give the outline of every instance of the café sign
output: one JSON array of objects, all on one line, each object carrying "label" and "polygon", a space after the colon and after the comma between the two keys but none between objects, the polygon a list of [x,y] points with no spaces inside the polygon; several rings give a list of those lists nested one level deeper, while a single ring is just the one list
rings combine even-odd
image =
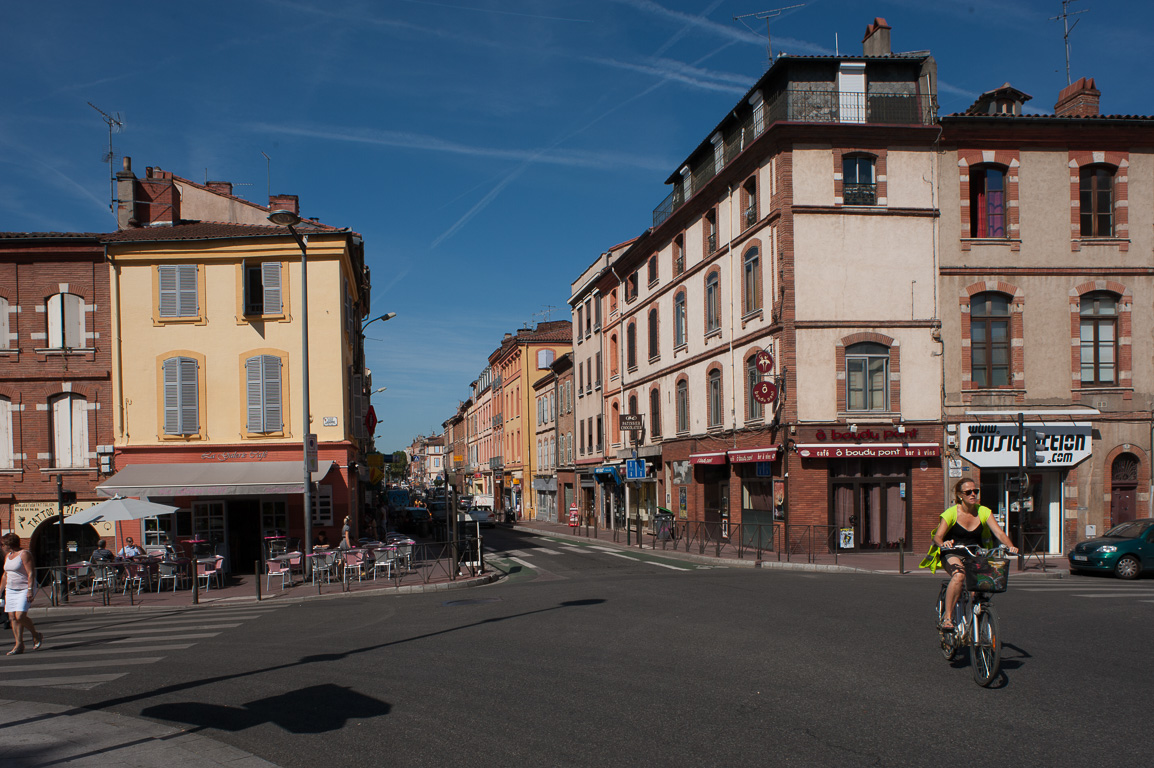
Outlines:
[{"label": "caf\u00e9 sign", "polygon": [[1067,468],[1075,466],[1090,457],[1092,450],[1092,425],[1088,423],[1057,423],[1035,422],[1025,424],[1024,435],[1020,435],[1018,424],[1001,422],[997,423],[964,423],[959,425],[959,452],[964,459],[981,468],[1017,468],[1021,459],[1020,450],[1024,442],[1026,451],[1034,450],[1036,468]]},{"label": "caf\u00e9 sign", "polygon": [[866,445],[860,444],[802,444],[797,446],[797,453],[804,458],[921,458],[940,456],[940,446],[935,443],[917,443],[883,444],[874,443]]}]

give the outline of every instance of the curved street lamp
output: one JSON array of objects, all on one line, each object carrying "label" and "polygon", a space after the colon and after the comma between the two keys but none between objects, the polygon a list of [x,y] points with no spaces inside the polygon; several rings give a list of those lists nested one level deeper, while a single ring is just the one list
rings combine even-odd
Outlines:
[{"label": "curved street lamp", "polygon": [[[301,286],[302,368],[303,446],[303,495],[304,539],[303,546],[306,554],[311,552],[312,529],[311,510],[311,491],[312,473],[309,465],[310,421],[309,376],[308,309],[307,284],[307,239],[299,234],[295,228],[303,219],[294,211],[282,210],[272,211],[267,218],[276,225],[286,227],[297,243],[301,252]],[[311,569],[311,558],[305,558],[304,573],[306,577]]]},{"label": "curved street lamp", "polygon": [[384,321],[390,320],[396,316],[396,312],[389,312],[369,320],[362,325],[362,333],[371,324],[379,320]]}]

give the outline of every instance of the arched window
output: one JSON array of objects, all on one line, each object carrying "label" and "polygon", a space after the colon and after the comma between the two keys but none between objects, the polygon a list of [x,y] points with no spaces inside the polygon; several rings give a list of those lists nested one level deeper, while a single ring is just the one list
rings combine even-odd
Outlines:
[{"label": "arched window", "polygon": [[750,177],[742,186],[743,229],[748,229],[756,224],[758,217],[758,211],[756,181],[756,177]]},{"label": "arched window", "polygon": [[660,352],[659,347],[659,334],[658,311],[656,307],[650,309],[648,316],[648,356],[650,361],[656,360],[659,356]]},{"label": "arched window", "polygon": [[657,255],[655,254],[648,259],[647,273],[647,281],[649,285],[655,284],[658,280],[658,262]]},{"label": "arched window", "polygon": [[678,235],[673,240],[672,246],[673,260],[673,273],[675,276],[683,273],[685,268],[684,247],[684,239],[682,235]]},{"label": "arched window", "polygon": [[611,334],[610,339],[610,378],[615,380],[618,376],[619,368],[619,359],[620,361],[618,338],[616,334]]},{"label": "arched window", "polygon": [[610,424],[612,444],[620,444],[620,408],[618,403],[614,401],[611,406]]},{"label": "arched window", "polygon": [[0,396],[0,470],[15,468],[15,458],[13,448],[13,430],[11,401],[7,398]]},{"label": "arched window", "polygon": [[889,348],[884,345],[872,342],[864,342],[851,345],[845,349],[847,411],[889,411]]},{"label": "arched window", "polygon": [[0,349],[12,349],[12,345],[10,337],[9,311],[9,305],[6,298],[0,296]]},{"label": "arched window", "polygon": [[721,372],[719,368],[715,368],[708,373],[707,381],[708,414],[709,428],[720,427],[723,421],[723,407],[721,383]]},{"label": "arched window", "polygon": [[1007,177],[1005,167],[997,165],[978,165],[969,170],[970,206],[970,236],[976,238],[1000,238],[1007,237],[1006,201],[1007,197]]},{"label": "arched window", "polygon": [[631,370],[637,367],[636,322],[630,322],[627,326],[626,330],[627,340],[626,361],[627,369]]},{"label": "arched window", "polygon": [[53,467],[58,468],[83,468],[88,466],[88,404],[86,398],[73,393],[66,393],[50,399],[50,410],[52,422],[53,452]]},{"label": "arched window", "polygon": [[687,341],[686,316],[686,295],[683,291],[676,294],[674,301],[674,343],[676,349],[686,345]]},{"label": "arched window", "polygon": [[758,247],[751,247],[746,252],[744,258],[743,281],[743,315],[761,309],[761,273],[759,251]]},{"label": "arched window", "polygon": [[875,176],[875,158],[870,155],[845,155],[842,160],[843,201],[844,205],[875,205],[877,201],[877,186]]},{"label": "arched window", "polygon": [[712,254],[717,251],[718,243],[718,239],[717,216],[716,209],[712,209],[705,214],[704,221],[705,245],[707,254]]},{"label": "arched window", "polygon": [[1080,197],[1079,204],[1081,237],[1114,237],[1114,184],[1115,170],[1112,166],[1101,164],[1083,166],[1080,170]]},{"label": "arched window", "polygon": [[80,296],[68,293],[60,293],[49,297],[46,303],[48,347],[52,349],[78,349],[85,348],[85,320],[84,301]]},{"label": "arched window", "polygon": [[705,310],[706,314],[705,330],[707,335],[720,329],[721,319],[721,297],[718,271],[711,271],[706,278],[705,290],[706,296]]},{"label": "arched window", "polygon": [[650,435],[653,437],[661,437],[660,401],[660,391],[655,388],[650,391]]},{"label": "arched window", "polygon": [[976,388],[1010,387],[1010,297],[1000,293],[988,292],[974,295],[971,299],[970,309],[971,379]]},{"label": "arched window", "polygon": [[689,431],[689,411],[688,388],[687,380],[683,379],[677,382],[676,387],[676,407],[677,421],[676,428],[678,433],[684,433]]},{"label": "arched window", "polygon": [[755,386],[761,381],[761,374],[756,365],[756,356],[751,356],[746,362],[746,394],[747,414],[748,418],[752,420],[763,418],[763,405],[754,398]]},{"label": "arched window", "polygon": [[1082,296],[1080,302],[1080,357],[1081,383],[1085,386],[1116,386],[1118,382],[1117,370],[1118,352],[1117,344],[1118,296],[1107,292],[1093,292]]}]

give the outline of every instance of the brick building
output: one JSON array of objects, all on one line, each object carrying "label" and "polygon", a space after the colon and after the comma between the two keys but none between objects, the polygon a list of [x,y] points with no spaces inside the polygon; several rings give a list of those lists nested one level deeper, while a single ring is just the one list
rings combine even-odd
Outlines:
[{"label": "brick building", "polygon": [[[0,529],[17,533],[33,553],[38,566],[58,561],[58,527],[51,522],[58,509],[57,485],[76,494],[77,503],[66,510],[68,514],[99,502],[94,486],[109,472],[113,441],[112,424],[111,345],[108,270],[98,235],[78,233],[1,233],[0,238]],[[112,540],[115,532],[110,523],[97,526],[64,526],[68,560],[88,554],[101,534]]]}]

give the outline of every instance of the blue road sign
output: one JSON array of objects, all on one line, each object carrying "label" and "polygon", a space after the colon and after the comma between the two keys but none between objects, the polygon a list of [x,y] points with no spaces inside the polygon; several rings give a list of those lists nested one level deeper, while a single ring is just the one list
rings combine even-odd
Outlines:
[{"label": "blue road sign", "polygon": [[646,478],[645,461],[637,459],[626,460],[626,480],[638,480]]}]

